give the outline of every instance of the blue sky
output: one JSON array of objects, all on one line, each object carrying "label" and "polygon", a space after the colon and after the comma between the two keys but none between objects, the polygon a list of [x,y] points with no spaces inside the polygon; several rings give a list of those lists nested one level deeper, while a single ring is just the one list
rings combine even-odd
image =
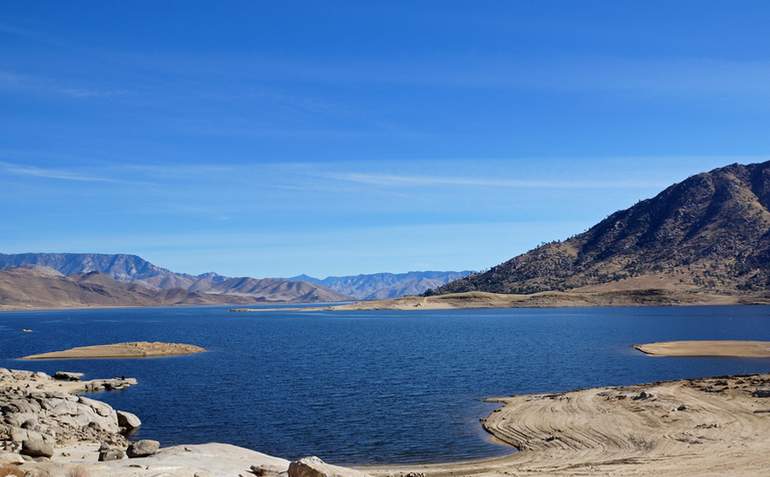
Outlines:
[{"label": "blue sky", "polygon": [[453,1],[385,2],[214,2],[171,1],[34,2],[10,1],[0,4],[0,196],[0,251],[134,252],[172,270],[258,276],[325,275],[425,269],[484,269],[544,241],[567,237],[689,175],[730,163],[767,161],[770,117],[770,5],[766,2],[573,2]]}]

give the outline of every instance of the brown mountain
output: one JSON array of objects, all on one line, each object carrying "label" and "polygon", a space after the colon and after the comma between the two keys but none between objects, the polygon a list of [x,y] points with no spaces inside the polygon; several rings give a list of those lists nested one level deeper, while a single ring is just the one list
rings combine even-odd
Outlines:
[{"label": "brown mountain", "polygon": [[483,272],[450,283],[435,290],[439,294],[474,291],[501,293],[530,293],[576,289],[678,288],[726,293],[750,293],[767,291],[770,286],[770,162],[747,165],[735,164],[696,175],[671,186],[653,198],[642,201],[631,208],[614,213],[585,232],[563,241],[546,244]]},{"label": "brown mountain", "polygon": [[[178,300],[182,302],[197,300],[208,303],[244,303],[268,301],[273,302],[322,302],[345,301],[348,297],[312,283],[272,278],[258,279],[246,277],[231,278],[214,273],[195,275],[173,272],[155,265],[137,255],[116,254],[65,253],[25,253],[21,254],[0,254],[0,271],[25,267],[45,267],[78,281],[80,277],[95,274],[99,275],[98,281],[110,278],[113,283],[134,285],[156,292],[164,292],[168,296],[163,302]],[[226,295],[231,298],[216,297],[212,295]],[[164,293],[156,293],[155,300]],[[189,292],[189,298],[182,292]],[[0,305],[6,303],[0,299]]]},{"label": "brown mountain", "polygon": [[191,291],[181,288],[172,288],[160,289],[148,287],[141,283],[123,282],[115,280],[110,276],[96,272],[66,276],[53,269],[45,267],[19,267],[0,271],[0,309],[88,307],[97,306],[160,306],[183,305],[236,304],[255,304],[288,301],[332,301],[322,292],[308,284],[291,282],[298,290],[285,291],[282,293],[278,290],[253,290],[253,293],[224,293]]}]

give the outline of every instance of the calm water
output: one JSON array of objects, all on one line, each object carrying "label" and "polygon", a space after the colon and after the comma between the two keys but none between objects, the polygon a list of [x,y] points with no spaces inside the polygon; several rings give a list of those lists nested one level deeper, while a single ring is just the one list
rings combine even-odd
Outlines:
[{"label": "calm water", "polygon": [[[289,458],[313,454],[338,463],[437,461],[497,455],[510,451],[488,441],[477,421],[492,409],[481,401],[485,396],[567,390],[579,387],[615,385],[697,376],[770,371],[770,359],[648,358],[630,349],[632,343],[679,339],[770,339],[770,307],[747,307],[629,308],[386,312],[316,313],[288,312],[257,314],[229,313],[226,308],[135,309],[0,313],[0,366],[52,371],[60,370],[85,371],[89,377],[135,376],[141,384],[123,392],[98,394],[98,398],[139,415],[145,423],[140,434],[168,445],[181,443],[226,442]],[[211,352],[187,357],[140,360],[17,362],[14,357],[82,345],[137,340],[179,341],[203,345]],[[20,333],[21,328],[32,328],[34,333]]]}]

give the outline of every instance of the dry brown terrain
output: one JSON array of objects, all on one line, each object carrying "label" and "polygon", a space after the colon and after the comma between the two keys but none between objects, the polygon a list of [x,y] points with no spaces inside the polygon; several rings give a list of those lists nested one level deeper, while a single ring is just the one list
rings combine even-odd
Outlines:
[{"label": "dry brown terrain", "polygon": [[494,476],[573,476],[592,475],[615,476],[766,476],[770,462],[770,396],[770,375],[747,376],[674,381],[635,386],[599,388],[554,394],[527,395],[496,399],[503,406],[487,418],[483,425],[495,438],[522,451],[505,458],[469,462],[418,466],[380,466],[367,468],[368,473],[382,476],[399,475],[411,472],[423,473],[427,476],[473,475]]},{"label": "dry brown terrain", "polygon": [[712,293],[766,292],[770,283],[770,161],[746,165],[735,164],[699,174],[671,186],[652,198],[641,201],[632,207],[614,213],[586,231],[565,240],[548,243],[511,259],[488,270],[450,283],[437,289],[437,294],[477,291],[524,294],[548,291],[570,291],[582,287],[614,283],[620,280],[659,275],[674,283]]},{"label": "dry brown terrain", "polygon": [[[296,310],[308,311],[395,310],[430,310],[476,308],[546,307],[595,306],[696,305],[767,304],[770,300],[766,294],[751,294],[745,293],[721,294],[694,289],[670,287],[636,289],[622,281],[617,283],[617,287],[607,284],[571,290],[566,292],[558,291],[542,292],[531,294],[503,294],[478,291],[427,296],[412,296],[389,300],[361,301],[342,305],[289,309],[283,307],[283,311]],[[268,311],[263,309],[237,308],[233,311]]]},{"label": "dry brown terrain", "polygon": [[128,342],[123,343],[78,347],[65,350],[32,355],[21,358],[27,360],[65,359],[86,359],[109,358],[141,358],[184,355],[198,353],[206,351],[203,347],[188,344],[155,342]]},{"label": "dry brown terrain", "polygon": [[293,302],[315,302],[338,301],[344,297],[311,284],[274,279],[228,279],[207,288],[198,283],[189,289],[177,288],[152,288],[141,282],[128,282],[116,280],[106,274],[90,273],[65,276],[55,270],[48,268],[35,267],[0,270],[0,310],[22,310],[68,308],[162,306],[192,305],[255,304]]},{"label": "dry brown terrain", "polygon": [[634,345],[636,349],[646,354],[658,356],[723,357],[737,357],[766,358],[770,357],[770,341],[718,340],[696,340],[694,341],[680,341],[662,342]]}]

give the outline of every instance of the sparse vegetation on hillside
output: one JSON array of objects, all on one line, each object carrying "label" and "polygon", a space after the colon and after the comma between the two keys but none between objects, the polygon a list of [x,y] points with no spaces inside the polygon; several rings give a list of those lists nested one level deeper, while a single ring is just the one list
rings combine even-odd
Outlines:
[{"label": "sparse vegetation on hillside", "polygon": [[499,293],[531,293],[556,290],[565,290],[648,275],[670,277],[673,282],[715,291],[762,291],[770,286],[770,162],[745,166],[736,164],[693,176],[668,188],[653,198],[641,201],[631,208],[614,213],[587,231],[561,242],[548,243],[484,272],[452,282],[434,291],[439,294],[470,291],[483,291]]}]

